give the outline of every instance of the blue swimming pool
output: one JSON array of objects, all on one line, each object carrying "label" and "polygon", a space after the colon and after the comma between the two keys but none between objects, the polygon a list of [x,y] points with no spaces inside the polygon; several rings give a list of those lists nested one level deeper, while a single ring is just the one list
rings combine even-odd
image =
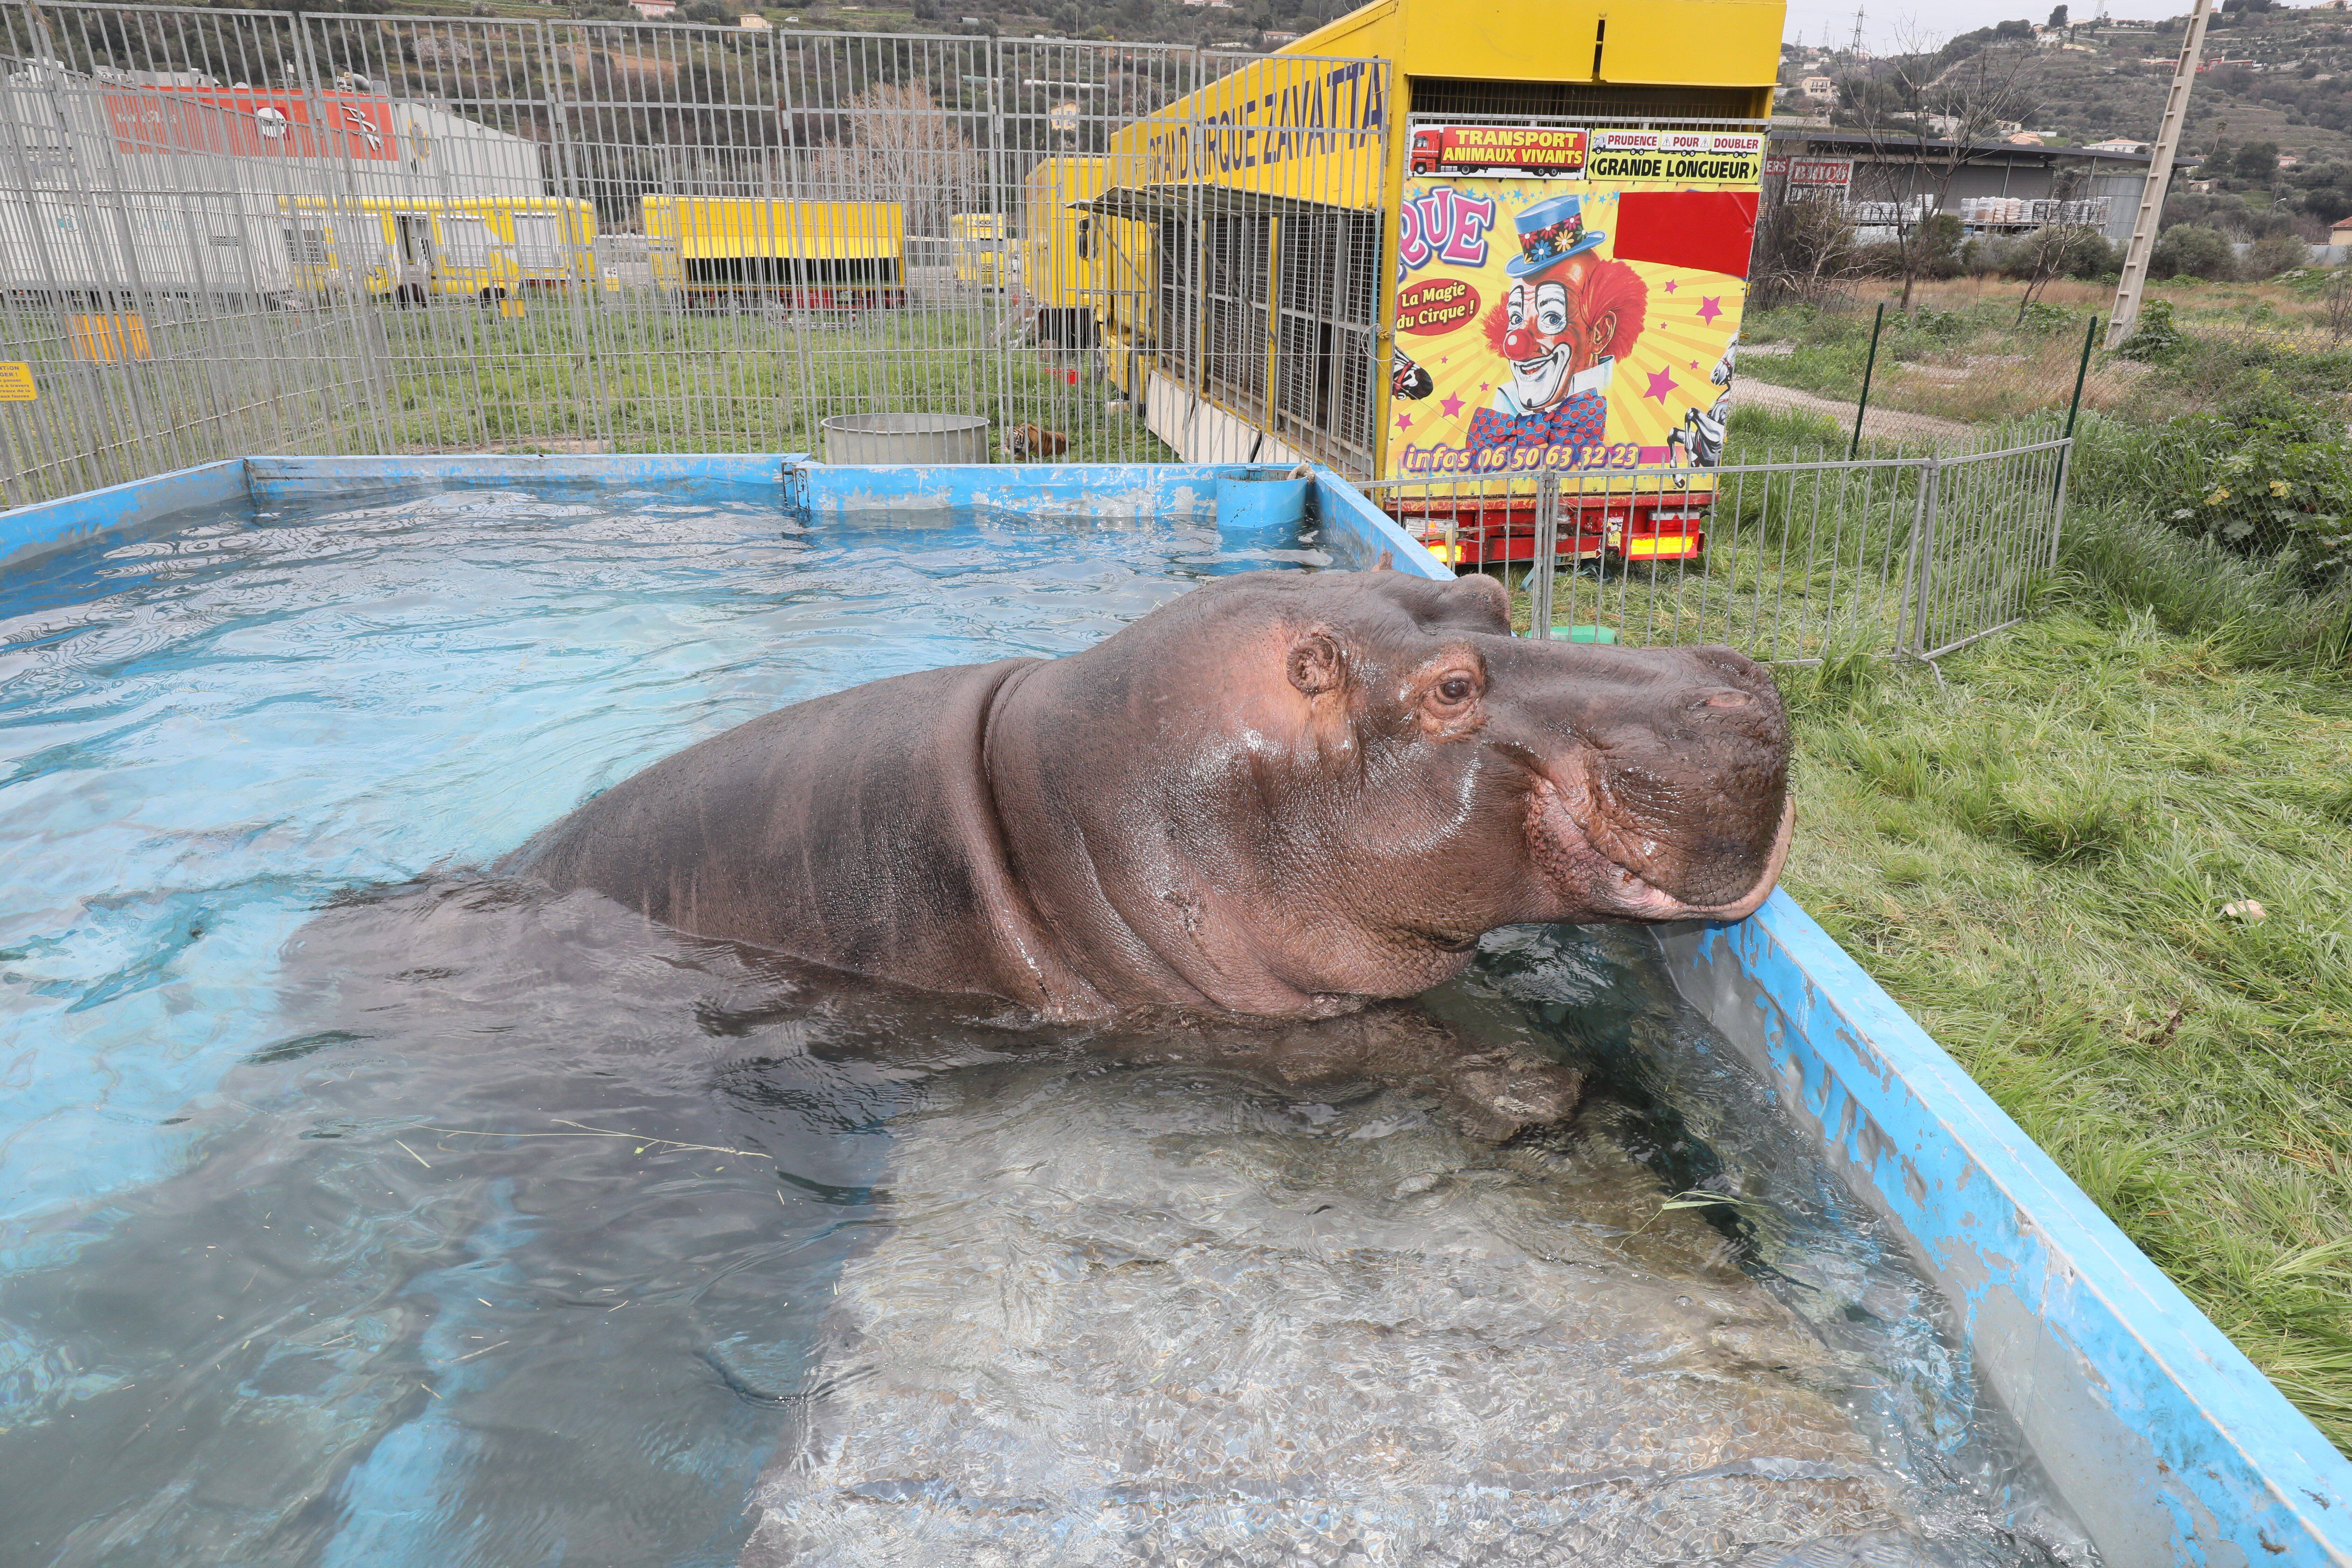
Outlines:
[{"label": "blue swimming pool", "polygon": [[[1316,1098],[1155,1058],[1150,1039],[1056,1036],[912,1004],[845,1009],[756,953],[659,939],[592,899],[544,900],[476,870],[597,789],[683,744],[798,698],[929,665],[1081,648],[1209,574],[1426,562],[1336,486],[1297,538],[1221,533],[1209,476],[1179,469],[830,471],[770,459],[552,462],[251,459],[1,520],[0,832],[15,848],[0,939],[0,1563],[726,1563],[980,1560],[995,1551],[1310,1558],[1386,1506],[1389,1536],[1665,1563],[1826,1540],[1824,1562],[1959,1564],[2161,1561],[2178,1542],[2279,1541],[2276,1562],[2330,1562],[2327,1461],[2272,1419],[2256,1457],[2208,1437],[2273,1394],[2173,1311],[2084,1204],[1783,899],[1741,926],[1669,938],[1507,931],[1431,1007],[1470,1037],[1540,1038],[1600,1085],[1580,1144],[1482,1151],[1384,1089]],[[938,1487],[955,1434],[982,1430],[1024,1493]],[[1307,1397],[1336,1373],[1346,1388],[1454,1388],[1453,1405]],[[1231,1464],[1280,1486],[1211,1484]],[[1328,1462],[1297,1470],[1301,1433]]]}]

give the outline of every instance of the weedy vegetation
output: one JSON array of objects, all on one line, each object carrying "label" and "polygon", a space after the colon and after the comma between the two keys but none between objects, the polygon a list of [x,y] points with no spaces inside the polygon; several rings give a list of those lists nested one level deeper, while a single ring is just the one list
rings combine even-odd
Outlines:
[{"label": "weedy vegetation", "polygon": [[[2236,423],[2210,409],[2170,424],[2106,416],[2084,426],[2061,566],[2039,585],[2037,616],[1927,670],[1856,658],[1782,671],[1793,718],[1801,829],[1784,884],[2336,1443],[2352,1453],[2352,592],[2308,501],[2343,493],[2342,382],[2322,397],[2286,384],[2309,368],[2237,364]],[[2219,483],[2243,483],[2292,514],[2233,534],[2202,501]]]}]

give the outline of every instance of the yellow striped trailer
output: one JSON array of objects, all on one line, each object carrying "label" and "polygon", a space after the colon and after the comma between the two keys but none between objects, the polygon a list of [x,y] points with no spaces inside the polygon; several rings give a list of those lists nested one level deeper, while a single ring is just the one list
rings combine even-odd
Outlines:
[{"label": "yellow striped trailer", "polygon": [[641,199],[653,283],[694,308],[726,309],[770,298],[799,310],[852,312],[904,306],[907,282],[904,210],[898,203],[646,195]]}]

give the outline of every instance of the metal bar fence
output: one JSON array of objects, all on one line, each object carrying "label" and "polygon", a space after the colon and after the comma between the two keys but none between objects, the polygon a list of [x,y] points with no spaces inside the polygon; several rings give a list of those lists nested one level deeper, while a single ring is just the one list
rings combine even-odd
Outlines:
[{"label": "metal bar fence", "polygon": [[1528,636],[1643,646],[1723,644],[1770,663],[1815,663],[1864,653],[1933,659],[2021,618],[2036,578],[2055,563],[2069,442],[2063,438],[1951,456],[1742,463],[1712,468],[1654,467],[1478,479],[1372,480],[1359,488],[1442,558],[1462,567],[1498,568],[1515,594],[1515,624]]},{"label": "metal bar fence", "polygon": [[[821,449],[825,417],[896,412],[985,419],[989,457],[1011,460],[1157,459],[1207,422],[1265,433],[1236,457],[1312,458],[1362,474],[1372,449],[1386,64],[1108,43],[759,30],[660,23],[330,15],[0,0],[0,357],[31,364],[39,400],[0,405],[7,500],[17,503],[240,451]],[[1316,154],[1259,189],[1233,173],[1255,150],[1234,111],[1249,96],[1314,84]]]}]

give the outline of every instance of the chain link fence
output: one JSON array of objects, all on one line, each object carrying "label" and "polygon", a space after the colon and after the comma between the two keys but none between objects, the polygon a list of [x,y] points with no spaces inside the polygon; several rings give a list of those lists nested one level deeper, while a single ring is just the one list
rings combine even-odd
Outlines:
[{"label": "chain link fence", "polygon": [[2021,617],[2035,578],[2055,563],[2071,441],[2060,438],[1956,455],[1637,468],[1483,481],[1372,480],[1360,488],[1442,559],[1464,567],[1496,567],[1526,595],[1522,614],[1532,637],[1643,646],[1721,644],[1769,662],[1814,663],[1865,653],[1935,659]]},{"label": "chain link fence", "polygon": [[[961,453],[1002,460],[1146,460],[1171,456],[1166,438],[1213,396],[1297,454],[1367,472],[1374,413],[1386,64],[1159,46],[788,32],[677,25],[0,4],[0,333],[36,395],[0,405],[7,501],[20,503],[241,451],[824,450],[826,418],[906,415],[976,433]],[[1280,142],[1293,155],[1277,184],[1234,176]],[[1244,103],[1281,103],[1276,125],[1243,125]]]}]

